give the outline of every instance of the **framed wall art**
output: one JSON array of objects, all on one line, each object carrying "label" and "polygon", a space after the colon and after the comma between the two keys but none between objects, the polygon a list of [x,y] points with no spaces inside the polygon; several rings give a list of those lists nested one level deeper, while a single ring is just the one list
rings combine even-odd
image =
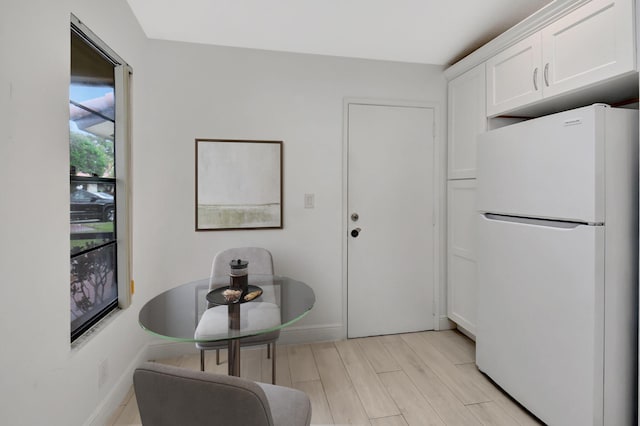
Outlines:
[{"label": "framed wall art", "polygon": [[219,139],[196,139],[196,206],[195,231],[255,229],[279,229],[283,228],[282,207],[282,141],[233,140]]}]

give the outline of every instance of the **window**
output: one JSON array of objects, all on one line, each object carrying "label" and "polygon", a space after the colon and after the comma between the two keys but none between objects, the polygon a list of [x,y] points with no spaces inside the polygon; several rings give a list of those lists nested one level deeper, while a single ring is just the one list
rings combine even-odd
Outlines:
[{"label": "window", "polygon": [[129,127],[128,110],[130,67],[76,18],[71,16],[71,73],[69,93],[70,135],[69,143],[70,167],[70,317],[71,342],[76,339],[111,311],[129,305],[129,268],[128,193]]}]

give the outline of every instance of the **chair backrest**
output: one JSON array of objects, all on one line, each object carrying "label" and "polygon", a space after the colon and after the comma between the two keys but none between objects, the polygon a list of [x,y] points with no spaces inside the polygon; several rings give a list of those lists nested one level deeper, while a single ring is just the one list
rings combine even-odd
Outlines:
[{"label": "chair backrest", "polygon": [[252,247],[243,247],[239,248],[231,248],[220,252],[213,258],[211,273],[211,277],[222,276],[228,275],[230,270],[230,262],[235,259],[240,259],[248,261],[248,270],[250,274],[260,274],[273,275],[274,271],[272,257],[270,252],[264,248]]},{"label": "chair backrest", "polygon": [[262,388],[254,382],[241,378],[191,370],[155,363],[145,363],[135,370],[133,378],[135,393],[143,425],[163,426],[188,425],[211,425],[216,424],[232,426],[250,425],[263,426],[273,426],[273,418],[267,397]]}]

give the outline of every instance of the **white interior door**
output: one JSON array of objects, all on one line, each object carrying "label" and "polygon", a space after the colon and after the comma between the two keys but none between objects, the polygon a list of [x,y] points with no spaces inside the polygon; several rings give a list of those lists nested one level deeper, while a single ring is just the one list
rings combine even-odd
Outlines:
[{"label": "white interior door", "polygon": [[434,294],[434,108],[378,105],[348,104],[348,111],[348,233],[347,253],[348,305],[348,337],[359,337],[433,329]]}]

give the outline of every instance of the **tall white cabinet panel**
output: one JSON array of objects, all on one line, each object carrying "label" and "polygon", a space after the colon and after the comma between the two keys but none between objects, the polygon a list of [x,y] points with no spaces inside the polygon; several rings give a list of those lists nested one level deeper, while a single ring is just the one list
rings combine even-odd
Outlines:
[{"label": "tall white cabinet panel", "polygon": [[485,94],[486,86],[485,64],[483,63],[468,71],[450,82],[448,86],[448,114],[450,118],[448,122],[448,179],[454,179],[475,178],[475,155],[476,151],[475,144],[477,134],[484,132],[487,127]]},{"label": "tall white cabinet panel", "polygon": [[448,82],[448,206],[447,301],[448,317],[470,333],[475,335],[476,321],[476,268],[474,243],[475,239],[475,209],[476,145],[477,136],[487,131],[486,90],[487,71],[483,63]]},{"label": "tall white cabinet panel", "polygon": [[491,116],[516,107],[537,101],[542,98],[542,91],[540,85],[540,76],[542,71],[540,67],[542,58],[540,34],[536,33],[501,52],[488,60],[486,64],[487,106],[487,115]]},{"label": "tall white cabinet panel", "polygon": [[626,0],[593,0],[572,13],[551,24],[542,30],[542,39],[544,96],[550,96],[588,85],[633,70],[635,65],[634,52],[634,14],[632,1]]},{"label": "tall white cabinet panel", "polygon": [[466,180],[449,180],[448,185],[448,277],[448,317],[469,332],[474,335],[476,331],[476,309],[477,301],[476,278],[476,250],[475,246],[476,210],[475,204],[476,194],[476,180],[471,178]]}]

